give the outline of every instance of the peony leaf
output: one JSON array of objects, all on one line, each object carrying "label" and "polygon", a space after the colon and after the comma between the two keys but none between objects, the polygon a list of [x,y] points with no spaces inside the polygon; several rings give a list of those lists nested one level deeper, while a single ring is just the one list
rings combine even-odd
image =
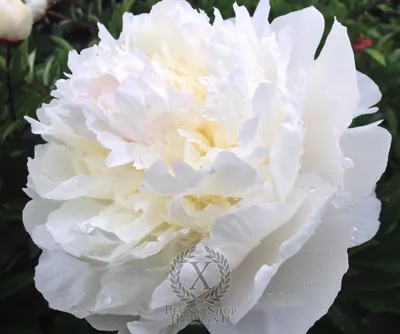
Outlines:
[{"label": "peony leaf", "polygon": [[372,48],[366,48],[365,51],[368,54],[375,60],[380,64],[384,66],[386,66],[386,60],[384,56],[379,50]]}]

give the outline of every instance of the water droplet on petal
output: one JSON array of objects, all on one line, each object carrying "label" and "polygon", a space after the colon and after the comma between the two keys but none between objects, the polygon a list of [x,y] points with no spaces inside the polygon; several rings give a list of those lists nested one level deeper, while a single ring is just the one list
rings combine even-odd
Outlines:
[{"label": "water droplet on petal", "polygon": [[357,227],[353,227],[353,231],[356,232],[358,231],[358,228]]},{"label": "water droplet on petal", "polygon": [[107,305],[111,304],[112,300],[113,299],[109,296],[104,299],[104,303]]},{"label": "water droplet on petal", "polygon": [[315,284],[313,283],[316,281],[312,280],[310,282],[311,284]]}]

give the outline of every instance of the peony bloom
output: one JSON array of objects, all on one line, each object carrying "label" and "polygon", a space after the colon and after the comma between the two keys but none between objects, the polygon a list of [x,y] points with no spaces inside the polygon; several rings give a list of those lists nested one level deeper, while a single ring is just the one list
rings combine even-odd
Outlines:
[{"label": "peony bloom", "polygon": [[43,15],[47,6],[47,0],[27,0],[26,4],[20,0],[0,0],[0,41],[4,41],[8,43],[14,43],[25,39],[30,35],[33,23]]},{"label": "peony bloom", "polygon": [[[231,266],[230,288],[221,300],[221,307],[236,310],[226,325],[204,323],[212,334],[231,333],[304,334],[329,308],[341,287],[341,280],[348,267],[347,249],[371,239],[379,228],[380,203],[374,194],[375,184],[386,168],[391,136],[377,123],[355,128],[348,128],[356,116],[377,112],[373,106],[382,98],[379,89],[367,76],[356,71],[351,43],[344,27],[336,21],[317,60],[315,54],[324,30],[324,18],[313,6],[268,22],[269,1],[262,0],[252,18],[244,7],[235,5],[235,20],[223,20],[217,9],[213,25],[206,15],[193,9],[185,1],[165,0],[155,5],[149,15],[124,14],[122,33],[116,41],[100,24],[100,44],[80,52],[71,52],[68,64],[71,71],[66,80],[59,80],[51,102],[37,110],[38,121],[29,118],[33,133],[41,135],[47,143],[36,147],[35,157],[28,162],[29,175],[26,191],[31,198],[23,213],[24,223],[34,242],[43,250],[35,275],[36,286],[53,308],[87,319],[95,328],[138,334],[177,333],[186,323],[173,323],[165,314],[165,306],[185,307],[170,287],[169,272],[171,261],[183,250],[196,245],[193,256],[204,261],[207,247],[223,254]],[[183,282],[195,281],[197,276],[190,263],[183,263]],[[206,280],[212,287],[221,278],[217,268],[209,266]]]}]

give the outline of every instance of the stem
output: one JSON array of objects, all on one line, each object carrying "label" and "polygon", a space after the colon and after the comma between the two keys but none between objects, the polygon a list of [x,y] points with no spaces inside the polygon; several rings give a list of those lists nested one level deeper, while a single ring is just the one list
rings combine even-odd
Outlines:
[{"label": "stem", "polygon": [[6,49],[6,65],[7,69],[6,74],[6,84],[8,92],[8,101],[10,109],[10,113],[13,120],[14,121],[18,120],[17,119],[14,107],[13,92],[12,84],[11,79],[11,57],[12,59],[11,50],[11,46],[7,46]]}]

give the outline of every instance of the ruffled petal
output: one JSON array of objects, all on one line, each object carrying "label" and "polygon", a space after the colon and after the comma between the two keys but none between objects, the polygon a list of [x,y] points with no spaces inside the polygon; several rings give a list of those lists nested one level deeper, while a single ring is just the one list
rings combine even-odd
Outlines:
[{"label": "ruffled petal", "polygon": [[341,183],[345,166],[343,158],[338,142],[341,136],[351,123],[360,98],[356,78],[354,56],[349,38],[345,27],[335,21],[326,41],[325,45],[308,75],[307,84],[307,89],[304,93],[303,109],[304,111],[303,118],[306,129],[306,135],[304,143],[304,150],[302,172],[318,173],[333,184]]},{"label": "ruffled petal", "polygon": [[255,307],[235,325],[206,325],[211,334],[237,334],[245,332],[251,334],[265,333],[270,334],[280,333],[295,334],[301,334],[306,333],[316,321],[326,313],[336,297],[341,287],[341,280],[348,268],[347,247],[351,232],[351,228],[344,222],[332,222],[328,217],[324,217],[323,221],[313,237],[302,247],[300,251],[283,264],[271,281],[263,295]]},{"label": "ruffled petal", "polygon": [[385,129],[378,126],[379,122],[365,126],[353,128],[346,130],[340,141],[340,145],[344,156],[352,160],[353,166],[347,170],[344,175],[343,192],[348,195],[346,201],[351,202],[368,196],[374,188],[376,183],[386,169],[391,142],[391,134]]},{"label": "ruffled petal", "polygon": [[367,76],[361,72],[357,72],[357,82],[360,93],[360,102],[356,110],[354,117],[356,117],[360,115],[373,113],[377,111],[377,108],[371,108],[381,100],[382,95],[378,86]]},{"label": "ruffled petal", "polygon": [[313,7],[308,7],[308,8],[290,13],[286,15],[276,18],[271,24],[271,30],[277,34],[278,44],[285,55],[290,57],[290,62],[288,66],[288,71],[299,71],[299,69],[306,69],[314,62],[315,54],[321,40],[324,30],[324,20],[323,16],[318,10]]},{"label": "ruffled petal", "polygon": [[35,283],[36,287],[43,295],[49,303],[50,307],[57,310],[74,314],[77,317],[82,318],[89,315],[89,311],[94,305],[95,300],[100,287],[100,280],[102,269],[94,264],[80,261],[60,251],[48,251],[44,250],[41,255],[35,273]]}]

